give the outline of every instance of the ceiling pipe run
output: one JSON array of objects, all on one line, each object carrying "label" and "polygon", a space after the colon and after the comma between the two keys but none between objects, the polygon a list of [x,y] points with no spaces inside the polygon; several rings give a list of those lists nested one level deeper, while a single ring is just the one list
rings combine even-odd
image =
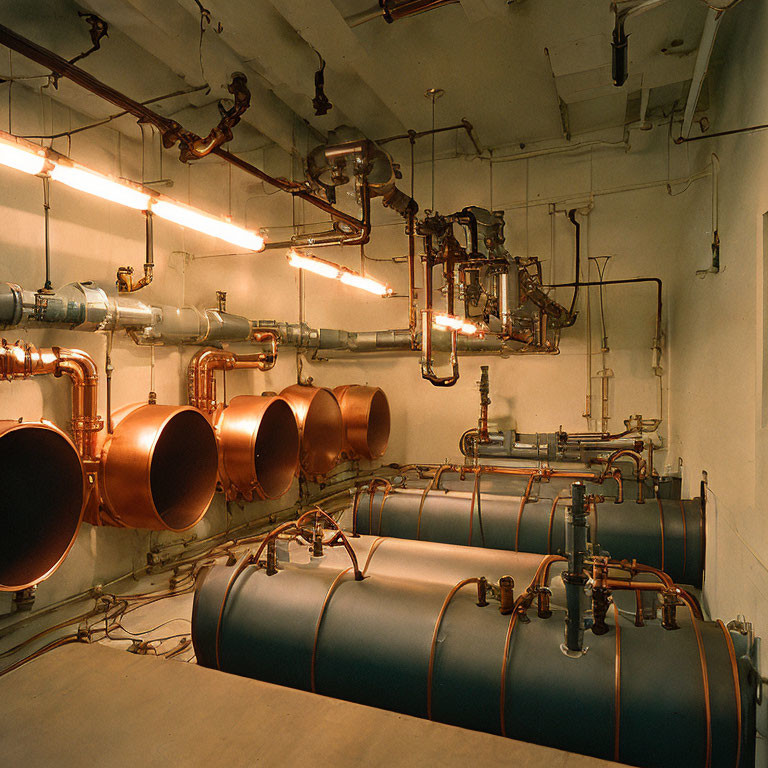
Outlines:
[{"label": "ceiling pipe run", "polygon": [[[220,310],[147,304],[134,296],[109,294],[93,282],[70,283],[44,296],[13,283],[0,283],[0,329],[49,327],[90,332],[125,330],[137,344],[219,344],[229,342],[254,342],[254,330],[275,331],[280,345],[315,351],[327,356],[342,353],[388,353],[418,352],[421,346],[421,333],[415,332],[413,346],[410,329],[394,329],[356,332],[339,329],[314,328],[304,323],[291,323],[272,320],[253,320]],[[460,336],[457,342],[458,352],[486,354],[515,354],[523,352],[524,344],[488,334],[484,338]],[[437,351],[448,350],[451,333],[433,329],[434,346]]]},{"label": "ceiling pipe run", "polygon": [[[203,140],[200,136],[186,129],[177,122],[163,116],[106,84],[56,54],[17,34],[7,27],[0,25],[0,44],[5,46],[49,69],[55,74],[68,79],[137,118],[142,123],[148,123],[155,126],[163,137],[164,146],[168,149],[178,142],[183,147],[192,148],[200,145]],[[335,222],[346,225],[348,231],[342,234],[367,242],[368,234],[365,222],[340,210],[310,192],[304,185],[285,179],[273,177],[250,163],[219,146],[215,146],[210,152],[270,185],[308,202],[331,216]]]},{"label": "ceiling pipe run", "polygon": [[346,17],[345,20],[351,28],[379,18],[383,18],[388,24],[408,17],[449,5],[458,4],[461,0],[379,0],[379,5],[368,10]]}]

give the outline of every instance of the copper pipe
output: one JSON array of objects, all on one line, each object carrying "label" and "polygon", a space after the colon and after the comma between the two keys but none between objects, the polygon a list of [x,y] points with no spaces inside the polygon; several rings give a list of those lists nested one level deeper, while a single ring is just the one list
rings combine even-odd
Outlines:
[{"label": "copper pipe", "polygon": [[621,675],[621,637],[620,618],[618,607],[614,601],[613,607],[614,609],[614,619],[616,635],[615,648],[614,683],[615,688],[614,703],[614,749],[613,760],[618,762],[620,758],[620,727]]},{"label": "copper pipe", "polygon": [[478,591],[478,605],[485,608],[488,604],[484,597],[487,584],[485,578],[471,577],[458,582],[448,593],[440,609],[435,623],[430,646],[427,681],[427,698],[426,707],[428,720],[432,720],[433,676],[439,631],[445,614],[455,595],[464,587],[471,584],[476,584]]},{"label": "copper pipe", "polygon": [[607,460],[605,469],[602,474],[603,478],[607,475],[612,466],[619,458],[626,457],[630,458],[635,462],[637,469],[636,471],[638,483],[638,488],[637,503],[644,503],[644,482],[646,478],[646,462],[639,453],[628,449],[621,449],[613,453]]},{"label": "copper pipe", "polygon": [[409,329],[411,341],[411,349],[418,349],[417,336],[417,314],[415,280],[415,213],[409,209],[407,224],[408,244],[408,276],[409,306]]},{"label": "copper pipe", "polygon": [[252,341],[257,343],[267,341],[271,341],[271,351],[267,353],[236,354],[227,350],[206,348],[196,353],[190,361],[187,372],[188,399],[190,404],[207,413],[212,413],[216,406],[216,392],[215,371],[220,370],[253,369],[264,371],[274,368],[277,358],[277,343],[278,337],[275,331],[257,330],[252,333]]},{"label": "copper pipe", "polygon": [[286,388],[280,393],[281,397],[287,400],[293,411],[299,428],[301,444],[300,466],[302,471],[310,478],[322,477],[330,471],[337,463],[343,448],[344,428],[341,410],[336,398],[331,390],[323,388],[297,384]]},{"label": "copper pipe", "polygon": [[188,406],[169,406],[138,403],[119,408],[113,416],[114,430],[103,438],[98,467],[98,494],[93,494],[86,511],[86,520],[92,524],[158,530],[184,531],[196,525],[206,512],[215,492],[217,473],[217,449],[214,431],[208,419],[198,410]]},{"label": "copper pipe", "polygon": [[313,638],[310,668],[310,690],[316,694],[316,666],[317,648],[321,626],[329,602],[336,589],[346,575],[353,567],[348,567],[337,575],[329,586],[320,609]]},{"label": "copper pipe", "polygon": [[72,420],[71,429],[74,441],[84,461],[91,462],[97,460],[96,435],[103,427],[103,422],[98,413],[98,372],[93,359],[83,351],[56,347],[41,349],[20,341],[10,347],[4,338],[0,346],[0,380],[22,379],[34,375],[52,375],[57,378],[66,375],[72,380]]}]

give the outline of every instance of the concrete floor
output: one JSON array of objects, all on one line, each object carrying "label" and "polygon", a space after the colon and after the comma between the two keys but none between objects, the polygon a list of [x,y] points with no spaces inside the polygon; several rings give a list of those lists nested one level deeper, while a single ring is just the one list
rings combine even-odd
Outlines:
[{"label": "concrete floor", "polygon": [[469,766],[514,766],[518,768],[594,768],[616,764],[375,709],[151,656],[141,656],[96,644],[74,644],[60,647],[0,678],[0,738],[3,765],[9,768],[94,765],[104,768],[131,766],[258,766],[331,765],[335,768],[384,766],[462,768]]}]

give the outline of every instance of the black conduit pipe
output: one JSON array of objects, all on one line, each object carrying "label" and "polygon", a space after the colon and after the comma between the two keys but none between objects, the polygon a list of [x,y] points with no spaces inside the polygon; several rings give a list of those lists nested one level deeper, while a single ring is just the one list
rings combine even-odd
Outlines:
[{"label": "black conduit pipe", "polygon": [[573,316],[579,290],[581,276],[580,275],[580,231],[581,225],[576,219],[576,209],[570,209],[567,214],[569,219],[575,228],[575,267],[574,290],[572,299],[568,313],[571,316]]}]

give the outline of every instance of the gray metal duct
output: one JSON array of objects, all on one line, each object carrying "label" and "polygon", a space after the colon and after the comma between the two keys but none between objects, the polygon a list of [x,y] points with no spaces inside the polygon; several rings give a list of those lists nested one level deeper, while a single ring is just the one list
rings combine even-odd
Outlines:
[{"label": "gray metal duct", "polygon": [[[148,304],[130,295],[110,294],[93,282],[75,282],[49,293],[26,290],[14,283],[0,283],[0,329],[50,327],[83,331],[104,331],[127,330],[136,343],[155,344],[209,344],[250,341],[255,329],[271,329],[279,332],[279,344],[327,353],[340,352],[362,353],[412,351],[409,329],[358,332],[335,329],[314,328],[302,323],[290,323],[271,320],[255,320],[216,309],[204,309]],[[459,338],[459,350],[465,352],[512,354],[522,345],[503,341],[493,336],[486,338],[464,337]],[[433,344],[437,350],[449,350],[451,333],[435,331]]]}]

